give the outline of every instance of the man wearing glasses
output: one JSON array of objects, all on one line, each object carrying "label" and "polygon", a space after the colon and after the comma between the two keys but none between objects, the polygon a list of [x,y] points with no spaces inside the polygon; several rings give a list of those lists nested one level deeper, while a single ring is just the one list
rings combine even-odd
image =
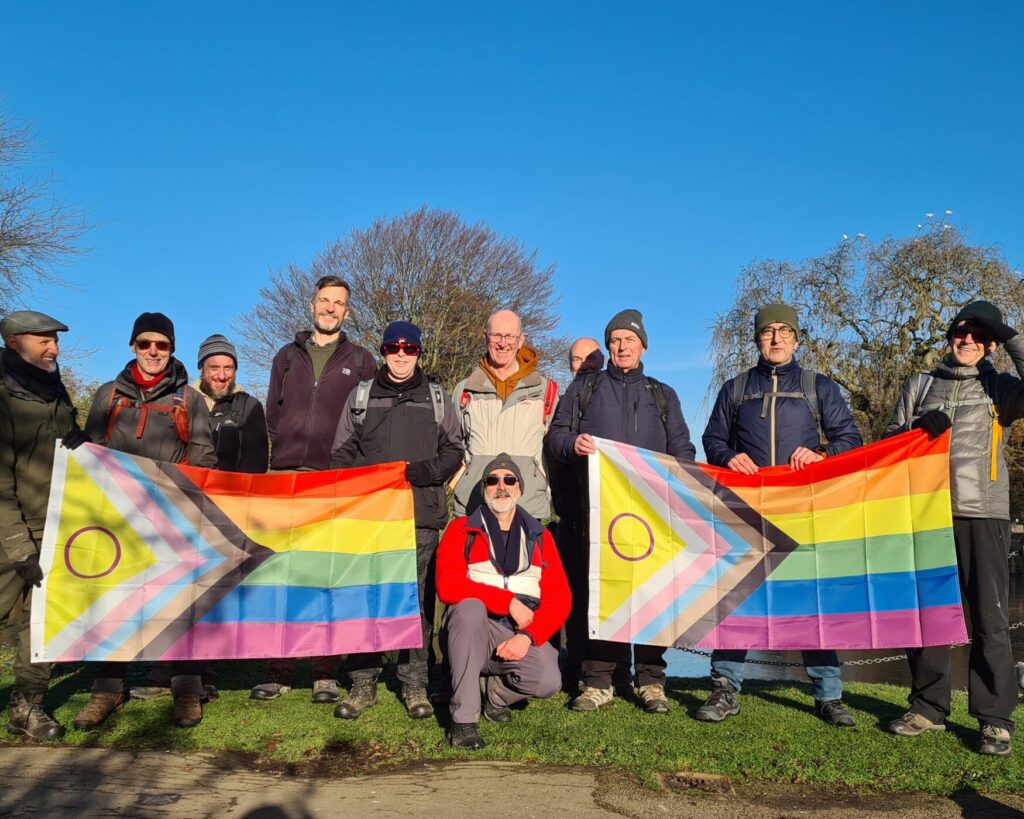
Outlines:
[{"label": "man wearing glasses", "polygon": [[451,687],[449,740],[454,749],[477,750],[486,745],[478,730],[480,716],[499,725],[512,721],[511,706],[532,697],[545,698],[555,695],[560,686],[557,650],[548,642],[565,622],[571,603],[568,583],[551,533],[517,503],[527,490],[517,461],[503,452],[482,468],[481,490],[485,501],[470,516],[457,518],[448,526],[438,550],[437,593],[447,607],[442,636],[451,671]]},{"label": "man wearing glasses", "polygon": [[[823,375],[801,368],[794,354],[799,345],[800,328],[795,310],[786,304],[768,304],[757,310],[754,322],[754,341],[760,354],[756,366],[725,383],[720,390],[702,439],[708,463],[753,476],[760,468],[788,464],[794,471],[863,444],[848,406],[835,382]],[[850,727],[855,721],[842,704],[842,687],[838,657],[832,649],[801,652],[806,672],[812,680],[816,714],[829,725]],[[713,650],[711,658],[712,693],[695,715],[699,721],[719,722],[740,712],[739,696],[747,650]]]},{"label": "man wearing glasses", "polygon": [[[402,686],[402,699],[409,716],[415,720],[430,717],[434,712],[427,695],[429,653],[433,634],[435,592],[432,565],[440,530],[446,526],[448,515],[445,485],[463,462],[462,433],[454,408],[441,386],[430,381],[419,366],[422,345],[420,328],[410,322],[394,321],[386,327],[380,349],[385,361],[372,380],[361,382],[349,396],[340,417],[332,449],[331,468],[338,468],[406,461],[406,476],[413,489],[417,562],[417,579],[422,631],[422,648],[400,651],[397,673]],[[353,686],[344,700],[335,708],[335,717],[354,720],[377,701],[377,683],[383,665],[380,653],[349,654],[346,665]]]},{"label": "man wearing glasses", "polygon": [[[1009,479],[1003,449],[1003,430],[1024,414],[1024,337],[1004,323],[1000,309],[987,301],[975,301],[962,308],[947,330],[948,352],[932,372],[912,376],[904,387],[886,431],[887,436],[915,428],[925,429],[932,439],[950,430],[950,462],[953,529],[962,597],[967,606],[972,640],[969,659],[968,711],[981,724],[976,750],[982,755],[1009,756],[1013,726],[1012,716],[1018,697],[1008,625],[1010,517],[1009,512]],[[943,730],[951,708],[950,646],[931,646],[907,650],[912,680],[908,712],[889,724],[890,732],[909,737]],[[987,358],[1003,343],[1018,375],[997,372]]]},{"label": "man wearing glasses", "polygon": [[[136,318],[129,345],[135,355],[116,379],[101,386],[92,403],[86,425],[86,432],[94,443],[133,455],[174,463],[186,463],[192,466],[216,468],[217,460],[210,434],[209,414],[203,396],[189,385],[185,366],[174,357],[175,335],[173,322],[161,312],[146,312]],[[86,730],[97,727],[128,700],[123,680],[129,663],[105,662],[98,665],[90,700],[74,721],[75,728]],[[174,698],[173,721],[178,727],[192,727],[202,720],[201,699],[206,695],[200,680],[200,662],[172,663],[171,691]]]},{"label": "man wearing glasses", "polygon": [[484,335],[485,353],[471,375],[454,387],[453,398],[459,412],[467,454],[466,468],[455,488],[454,507],[456,516],[470,514],[483,502],[480,482],[483,467],[500,452],[509,453],[528,481],[520,506],[541,521],[551,516],[547,471],[543,462],[543,439],[552,419],[558,396],[558,385],[553,381],[537,372],[537,353],[526,341],[519,317],[510,310],[499,310],[489,317]]}]

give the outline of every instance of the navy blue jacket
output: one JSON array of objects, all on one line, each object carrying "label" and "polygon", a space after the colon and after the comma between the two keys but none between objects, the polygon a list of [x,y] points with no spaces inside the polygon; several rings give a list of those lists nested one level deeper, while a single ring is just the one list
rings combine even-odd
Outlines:
[{"label": "navy blue jacket", "polygon": [[607,369],[599,373],[590,400],[580,421],[578,432],[573,432],[571,427],[577,403],[576,396],[585,379],[576,378],[561,398],[549,432],[547,442],[549,453],[556,459],[567,463],[576,460],[574,445],[577,434],[585,433],[672,455],[685,460],[694,460],[695,451],[676,391],[666,385],[662,386],[666,402],[666,423],[662,423],[654,393],[648,388],[642,364],[626,373],[609,363]]},{"label": "navy blue jacket", "polygon": [[[729,379],[720,390],[702,439],[708,463],[723,467],[739,453],[746,453],[758,467],[786,464],[795,449],[801,446],[815,451],[821,448],[817,426],[807,401],[801,396],[769,399],[766,417],[761,417],[763,403],[760,399],[741,402],[734,424],[733,417],[732,387],[734,379]],[[826,455],[835,455],[862,445],[862,438],[855,425],[851,412],[836,383],[819,372],[815,381],[823,433],[828,442],[823,448]],[[800,366],[795,358],[785,365],[773,366],[762,358],[749,372],[745,393],[801,392]]]}]

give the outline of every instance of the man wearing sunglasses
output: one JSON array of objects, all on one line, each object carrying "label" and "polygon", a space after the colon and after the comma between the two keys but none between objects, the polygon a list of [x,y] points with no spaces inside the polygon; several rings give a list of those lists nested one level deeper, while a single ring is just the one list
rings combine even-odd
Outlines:
[{"label": "man wearing sunglasses", "polygon": [[[349,396],[340,417],[332,449],[331,468],[338,468],[406,461],[406,476],[413,489],[416,535],[417,585],[421,615],[422,643],[420,648],[400,651],[397,672],[402,688],[402,699],[409,716],[415,720],[430,717],[434,712],[427,695],[429,653],[433,634],[435,592],[432,565],[440,533],[448,519],[446,483],[457,471],[464,457],[461,429],[451,400],[439,385],[431,382],[419,366],[422,347],[420,327],[405,321],[394,321],[386,327],[380,349],[385,361],[372,380],[362,382]],[[352,685],[347,697],[334,709],[336,718],[357,719],[365,709],[376,703],[378,679],[384,665],[380,653],[349,654],[346,665]]]},{"label": "man wearing sunglasses", "polygon": [[538,355],[528,344],[519,318],[513,311],[502,309],[490,315],[483,337],[485,352],[475,370],[455,387],[452,397],[459,411],[467,454],[465,470],[454,489],[455,515],[471,514],[483,501],[480,482],[483,467],[499,452],[510,454],[530,481],[520,504],[532,515],[542,520],[551,516],[547,471],[543,459],[543,439],[552,419],[558,396],[558,384],[537,371]]},{"label": "man wearing sunglasses", "polygon": [[518,504],[524,494],[523,475],[515,459],[503,452],[482,468],[481,490],[485,502],[469,516],[457,518],[447,528],[437,553],[437,594],[447,606],[442,635],[452,681],[450,743],[454,748],[472,750],[485,747],[478,728],[480,716],[499,725],[513,720],[511,706],[532,697],[552,697],[560,688],[557,650],[548,642],[565,622],[572,602],[568,583],[551,533]]},{"label": "man wearing sunglasses", "polygon": [[[1006,324],[998,307],[986,301],[973,301],[960,310],[947,329],[948,352],[931,372],[912,376],[905,385],[886,430],[887,436],[918,427],[934,438],[950,430],[950,466],[953,527],[961,591],[968,610],[972,641],[969,658],[968,712],[981,725],[976,751],[984,755],[1009,756],[1013,722],[1011,716],[1019,699],[1008,627],[1010,517],[1009,512],[1009,479],[1003,451],[1003,431],[1024,414],[1024,337]],[[907,650],[912,680],[907,713],[888,724],[890,732],[909,737],[943,730],[951,708],[950,646],[931,646]],[[997,372],[988,358],[1003,343],[1017,374]]]},{"label": "man wearing sunglasses", "polygon": [[[190,386],[186,367],[174,357],[175,335],[173,323],[165,314],[146,311],[137,318],[132,329],[129,345],[134,355],[116,379],[101,386],[92,402],[85,429],[94,443],[127,453],[156,460],[215,469],[218,460],[211,440],[209,415],[203,395]],[[129,663],[105,662],[98,665],[90,701],[74,720],[74,727],[85,730],[97,727],[128,700],[123,680]],[[200,678],[200,662],[174,662],[172,666],[171,692],[174,698],[173,722],[180,727],[192,727],[202,720],[201,700],[205,695]]]},{"label": "man wearing sunglasses", "polygon": [[[759,354],[757,365],[722,385],[702,438],[708,463],[752,476],[762,467],[786,465],[797,471],[825,458],[854,448],[863,444],[851,412],[836,383],[825,376],[801,368],[794,354],[799,347],[800,327],[795,309],[785,304],[767,304],[756,311],[752,337]],[[816,714],[830,726],[853,727],[855,721],[842,704],[842,686],[838,656],[834,650],[802,651],[805,672],[811,677]],[[719,722],[740,712],[739,699],[747,650],[714,650],[711,658],[712,693],[695,715],[700,721]]]}]

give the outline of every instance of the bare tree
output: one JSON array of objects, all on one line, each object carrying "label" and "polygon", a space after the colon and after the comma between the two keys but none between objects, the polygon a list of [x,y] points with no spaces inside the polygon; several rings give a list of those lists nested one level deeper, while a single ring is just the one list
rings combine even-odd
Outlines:
[{"label": "bare tree", "polygon": [[325,247],[306,270],[294,265],[270,275],[270,283],[259,290],[259,302],[235,323],[235,331],[242,339],[242,356],[249,362],[265,372],[275,352],[297,332],[310,327],[310,303],[315,281],[325,275],[338,275],[352,286],[352,312],[347,328],[352,338],[375,352],[387,322],[400,319],[415,322],[424,332],[423,369],[449,388],[470,372],[483,352],[483,333],[487,317],[498,308],[506,307],[519,313],[530,342],[546,360],[562,363],[567,341],[555,335],[557,298],[552,280],[555,266],[538,267],[537,251],[527,249],[519,240],[499,235],[486,224],[465,224],[457,213],[424,206],[396,217],[376,219],[367,229],[356,229]]},{"label": "bare tree", "polygon": [[[1024,287],[997,248],[969,245],[966,233],[950,222],[931,218],[912,235],[873,242],[863,236],[845,239],[821,256],[796,262],[758,261],[741,271],[733,307],[717,318],[713,326],[714,377],[706,400],[713,400],[721,383],[756,362],[757,353],[753,342],[752,317],[758,305],[781,300],[791,304],[798,310],[803,330],[800,354],[801,362],[832,377],[847,393],[859,428],[867,441],[877,440],[883,432],[903,383],[911,374],[931,369],[942,353],[949,322],[962,305],[980,297],[999,305],[1010,325],[1024,328]],[[1000,368],[1008,365],[1001,351],[995,362]]]},{"label": "bare tree", "polygon": [[88,226],[79,210],[61,201],[54,192],[53,177],[41,177],[33,172],[33,134],[31,126],[12,122],[0,109],[0,286],[0,314],[8,312],[38,283],[60,281],[52,269],[83,250],[78,243]]}]

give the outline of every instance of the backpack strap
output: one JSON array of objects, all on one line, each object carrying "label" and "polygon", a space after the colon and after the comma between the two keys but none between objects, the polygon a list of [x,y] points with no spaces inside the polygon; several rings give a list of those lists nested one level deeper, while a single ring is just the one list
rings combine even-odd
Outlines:
[{"label": "backpack strap", "polygon": [[820,404],[816,388],[817,371],[801,368],[801,391],[814,419],[818,434],[819,445],[823,446],[827,443],[822,426]]},{"label": "backpack strap", "polygon": [[444,409],[444,394],[441,385],[434,381],[429,381],[429,388],[435,422],[438,427],[443,427]]},{"label": "backpack strap", "polygon": [[352,409],[353,422],[356,427],[361,427],[363,423],[368,405],[370,389],[373,383],[372,378],[368,380],[360,381],[356,386],[354,403]]},{"label": "backpack strap", "polygon": [[547,379],[544,400],[544,404],[542,418],[542,426],[546,428],[550,418],[555,408],[558,392],[558,385],[553,379]]},{"label": "backpack strap", "polygon": [[570,430],[575,433],[579,432],[581,419],[585,413],[593,394],[596,385],[596,381],[599,373],[595,372],[588,372],[583,377],[576,395],[574,404],[575,404],[570,422]]},{"label": "backpack strap", "polygon": [[186,386],[182,385],[175,392],[170,405],[159,404],[148,402],[140,402],[133,398],[118,391],[115,386],[112,390],[110,402],[107,409],[106,438],[109,444],[115,424],[122,410],[127,407],[138,407],[141,414],[134,434],[137,439],[143,436],[150,411],[164,411],[169,413],[179,438],[185,445],[189,443],[190,433],[187,403]]},{"label": "backpack strap", "polygon": [[646,376],[646,388],[651,391],[657,407],[659,416],[663,426],[667,428],[667,400],[665,395],[664,386],[660,381],[650,376]]},{"label": "backpack strap", "polygon": [[820,403],[816,388],[817,371],[801,368],[800,377],[800,391],[757,392],[748,394],[746,391],[750,370],[745,371],[737,375],[732,382],[731,395],[732,417],[730,427],[730,446],[735,449],[736,439],[736,424],[741,403],[751,400],[760,400],[762,404],[760,418],[767,418],[770,398],[801,398],[806,402],[814,420],[818,434],[819,444],[824,445],[827,441],[822,428]]}]

